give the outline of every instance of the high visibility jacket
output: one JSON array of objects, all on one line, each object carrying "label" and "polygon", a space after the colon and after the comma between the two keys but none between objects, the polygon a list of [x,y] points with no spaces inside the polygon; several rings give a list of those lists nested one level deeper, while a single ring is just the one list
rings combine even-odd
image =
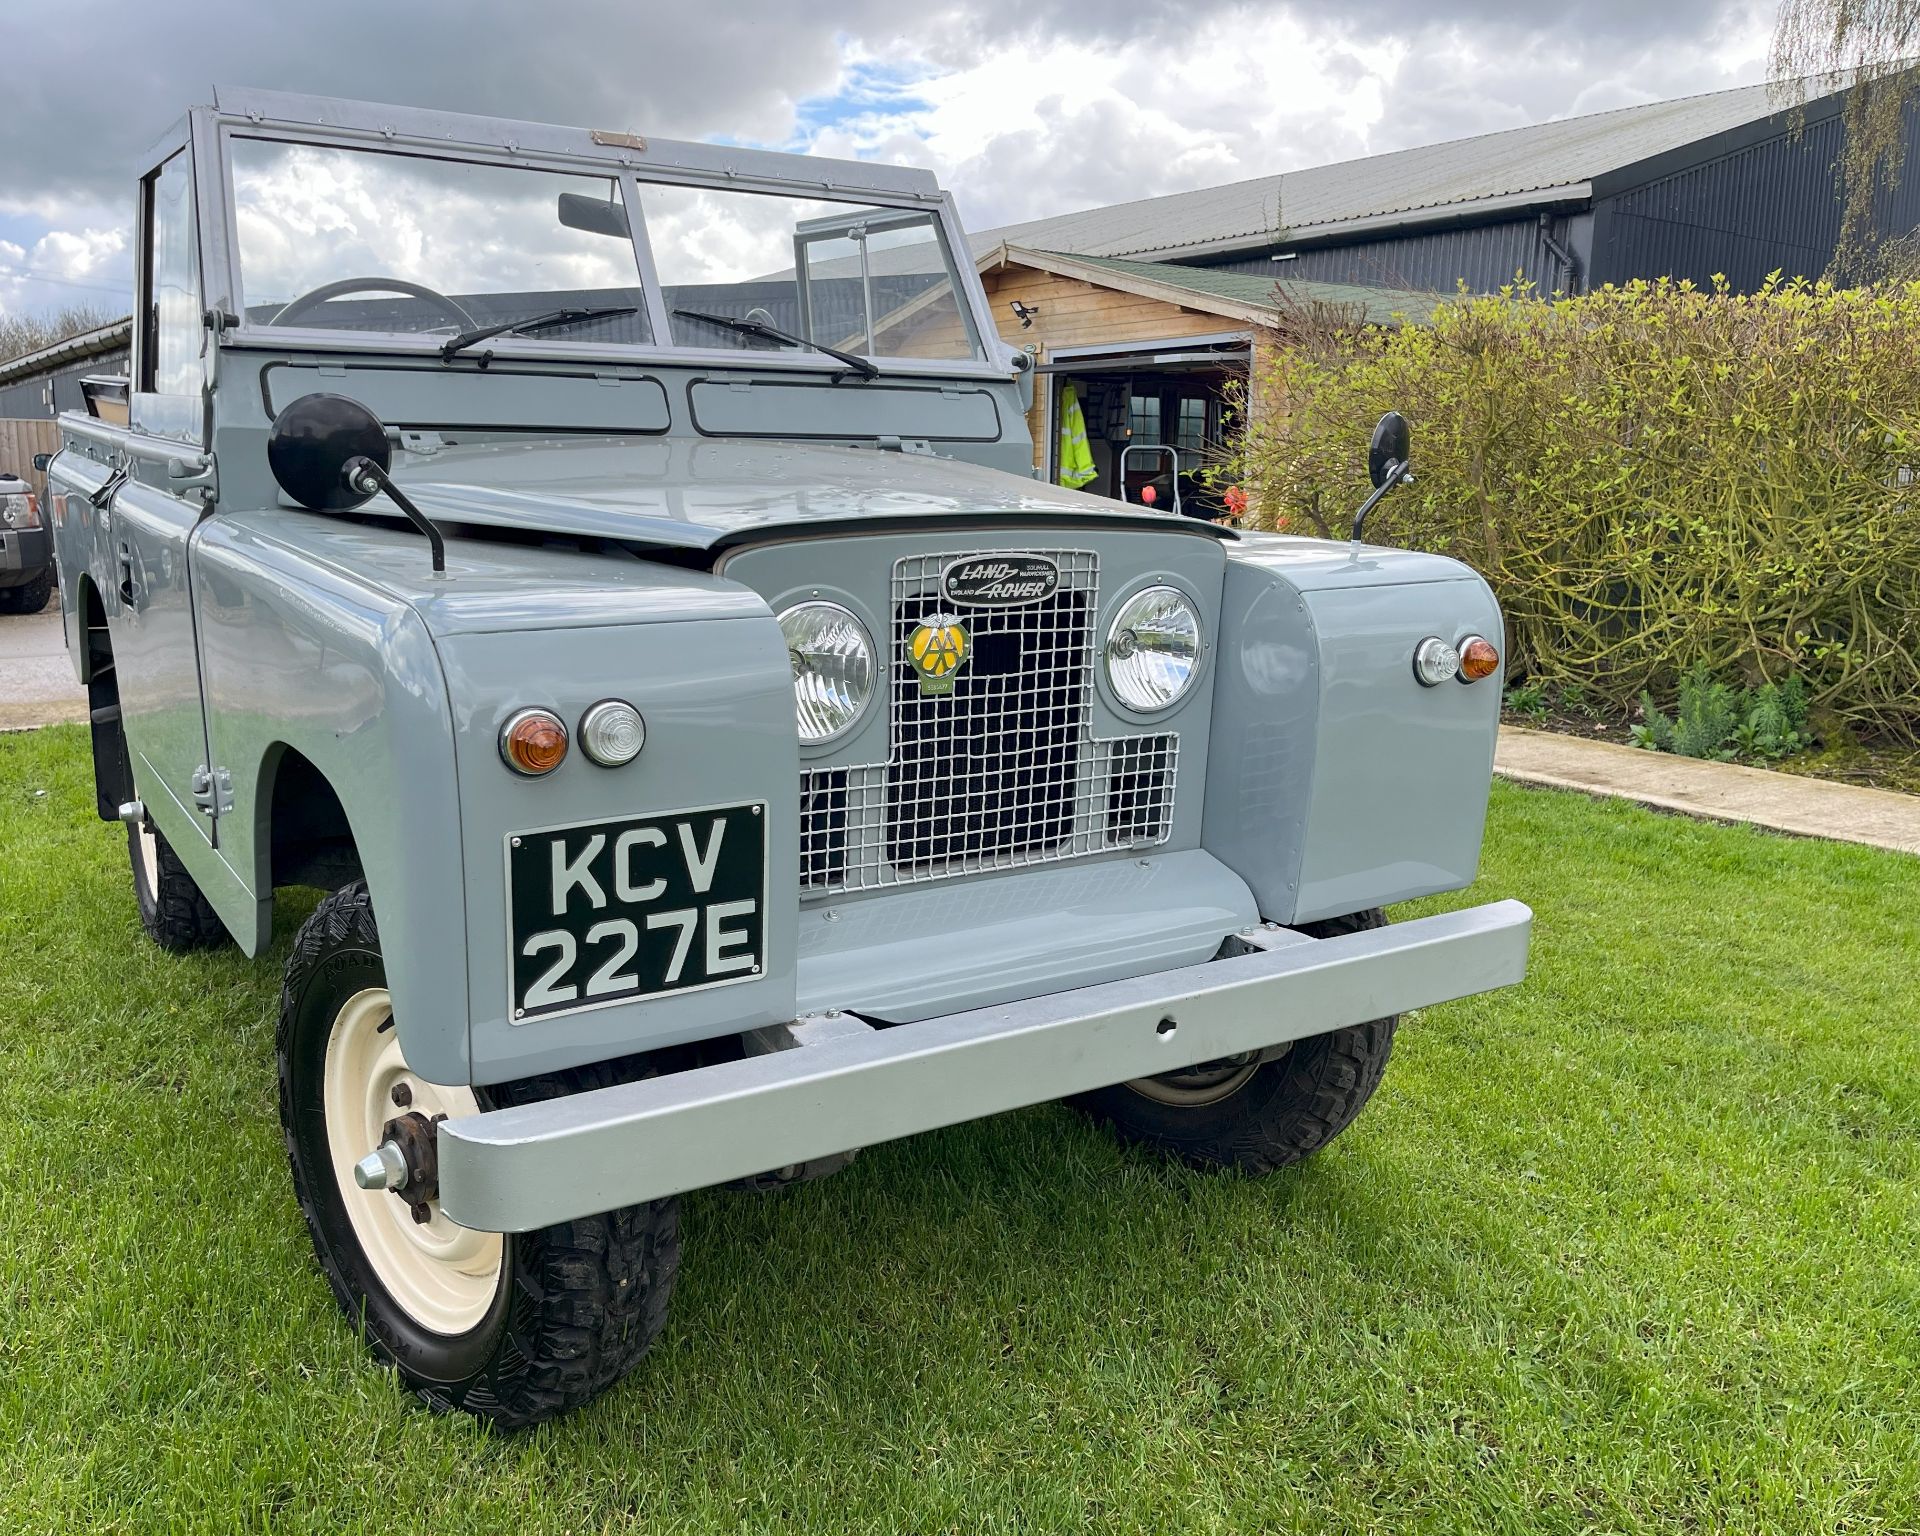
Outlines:
[{"label": "high visibility jacket", "polygon": [[1065,384],[1061,390],[1058,453],[1059,466],[1058,483],[1069,488],[1079,488],[1094,480],[1098,474],[1088,440],[1084,415],[1075,390],[1071,384]]}]

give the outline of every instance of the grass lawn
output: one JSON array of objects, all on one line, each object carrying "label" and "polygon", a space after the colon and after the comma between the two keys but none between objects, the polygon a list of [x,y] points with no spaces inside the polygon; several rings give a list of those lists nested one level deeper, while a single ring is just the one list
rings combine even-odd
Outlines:
[{"label": "grass lawn", "polygon": [[1407,1021],[1380,1096],[1347,1136],[1303,1168],[1260,1182],[1197,1175],[1121,1149],[1067,1111],[1047,1106],[869,1151],[844,1175],[776,1198],[707,1193],[686,1200],[687,1259],[668,1332],[635,1376],[584,1413],[517,1437],[413,1408],[336,1316],[288,1187],[274,1103],[273,1021],[288,913],[271,960],[164,957],[139,936],[119,831],[94,821],[84,733],[70,727],[0,739],[0,1529],[19,1530],[737,1531],[1215,1530],[1572,1532],[1594,1530],[1915,1531],[1920,1520],[1920,860],[1671,820],[1621,805],[1500,786],[1480,885],[1417,911],[1511,894],[1536,907],[1534,975],[1522,989],[1434,1009]]}]

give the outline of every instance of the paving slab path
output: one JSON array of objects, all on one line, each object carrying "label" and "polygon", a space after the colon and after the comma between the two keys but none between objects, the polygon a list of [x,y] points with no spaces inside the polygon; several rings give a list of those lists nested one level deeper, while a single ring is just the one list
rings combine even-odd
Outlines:
[{"label": "paving slab path", "polygon": [[56,598],[38,615],[0,615],[0,730],[20,729],[67,721],[86,720],[88,709],[85,690],[75,681],[72,663],[65,649],[60,607]]},{"label": "paving slab path", "polygon": [[1692,759],[1542,731],[1502,726],[1496,751],[1496,772],[1514,781],[1627,799],[1656,808],[1723,822],[1749,823],[1785,833],[1861,843],[1920,855],[1920,796],[1836,783],[1776,771]]}]

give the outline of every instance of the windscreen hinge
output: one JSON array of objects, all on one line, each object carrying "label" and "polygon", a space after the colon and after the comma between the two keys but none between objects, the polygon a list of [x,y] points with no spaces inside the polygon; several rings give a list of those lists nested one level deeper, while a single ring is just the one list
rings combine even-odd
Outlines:
[{"label": "windscreen hinge", "polygon": [[168,458],[164,467],[167,488],[171,493],[197,505],[202,512],[209,510],[218,499],[217,463],[213,454],[209,453]]}]

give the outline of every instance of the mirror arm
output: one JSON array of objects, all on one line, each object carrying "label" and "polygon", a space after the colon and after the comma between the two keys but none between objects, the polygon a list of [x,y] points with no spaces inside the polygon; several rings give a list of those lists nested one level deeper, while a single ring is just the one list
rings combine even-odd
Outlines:
[{"label": "mirror arm", "polygon": [[433,572],[445,574],[444,538],[435,524],[423,514],[395,484],[385,470],[366,456],[356,456],[348,461],[342,471],[345,482],[355,492],[369,495],[382,490],[401,510],[430,543]]},{"label": "mirror arm", "polygon": [[1356,545],[1361,542],[1365,520],[1371,512],[1388,493],[1403,481],[1410,479],[1410,464],[1397,461],[1390,461],[1384,478],[1357,511],[1351,527],[1350,541]]}]

